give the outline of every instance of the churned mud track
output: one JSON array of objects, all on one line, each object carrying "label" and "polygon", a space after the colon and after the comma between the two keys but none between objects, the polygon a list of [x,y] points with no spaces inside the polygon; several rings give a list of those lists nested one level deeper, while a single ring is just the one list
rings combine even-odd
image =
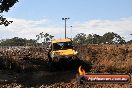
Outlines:
[{"label": "churned mud track", "polygon": [[26,87],[33,87],[38,86],[43,84],[47,85],[45,84],[49,84],[49,85],[54,83],[61,82],[70,82],[74,77],[75,79],[75,75],[76,73],[72,71],[63,71],[53,72],[43,71],[27,72],[21,73],[17,73],[10,71],[0,71],[0,84],[7,84],[14,83],[14,82],[22,85]]},{"label": "churned mud track", "polygon": [[[131,88],[132,86],[132,82],[128,84],[94,84],[82,85],[82,87],[77,87],[76,79],[76,75],[78,72],[78,67],[81,65],[89,74],[92,73],[94,74],[99,73],[110,73],[114,74],[118,73],[122,74],[130,74],[132,78],[132,44],[116,45],[112,45],[104,44],[106,45],[100,44],[102,45],[80,45],[76,46],[77,51],[80,52],[78,56],[80,60],[68,62],[63,60],[58,62],[59,63],[53,63],[53,72],[49,71],[49,66],[47,62],[47,54],[45,49],[43,48],[37,48],[17,49],[18,50],[13,49],[3,50],[5,49],[0,50],[0,58],[4,59],[0,59],[0,68],[2,68],[0,74],[0,87],[6,88],[8,87],[10,88],[18,86],[17,88],[25,87],[46,88],[73,88],[99,88],[97,87],[104,88]],[[17,65],[12,65],[10,69],[9,66],[10,68],[10,64],[4,63],[2,63],[6,61],[5,59],[12,61],[14,62],[12,63],[17,63]],[[17,71],[13,70],[17,67]],[[3,58],[3,56],[7,56],[5,57]],[[20,69],[24,68],[24,70]],[[4,70],[2,69],[6,69],[6,71]],[[2,65],[7,64],[4,66]]]},{"label": "churned mud track", "polygon": [[[61,82],[68,83],[72,81],[72,79],[75,79],[76,77],[77,72],[78,74],[78,68],[81,64],[84,67],[86,67],[90,69],[89,66],[90,68],[89,64],[86,63],[78,59],[79,60],[73,60],[69,61],[65,60],[61,60],[58,62],[54,62],[53,65],[52,64],[54,70],[50,72],[49,65],[46,61],[44,62],[45,61],[33,60],[27,60],[27,63],[31,65],[32,65],[32,68],[29,68],[29,67],[21,71],[17,71],[5,70],[6,71],[1,70],[0,75],[0,82],[3,84],[15,82],[24,86],[25,87],[34,87],[39,86],[43,84],[44,85],[50,85],[52,84]],[[37,67],[33,68],[33,66],[35,66]]]}]

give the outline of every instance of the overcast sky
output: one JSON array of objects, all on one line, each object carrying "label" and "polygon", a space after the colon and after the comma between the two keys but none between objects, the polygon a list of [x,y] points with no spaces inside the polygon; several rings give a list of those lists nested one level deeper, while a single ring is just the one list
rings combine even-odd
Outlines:
[{"label": "overcast sky", "polygon": [[[13,20],[14,22],[7,27],[0,25],[0,39],[10,38],[15,37],[20,37],[29,39],[31,38],[36,39],[36,37],[35,36],[41,32],[47,33],[51,34],[55,36],[55,38],[63,38],[64,36],[64,22],[61,17],[70,17],[70,18],[67,22],[67,29],[68,37],[74,36],[78,33],[94,34],[95,33],[101,35],[102,35],[107,32],[114,32],[119,34],[127,40],[131,40],[132,38],[131,33],[132,35],[132,0],[19,0],[19,2],[14,5],[9,11],[8,13],[5,12],[0,15],[4,15],[3,16],[8,18],[8,20]],[[73,26],[72,28],[69,26]]]}]

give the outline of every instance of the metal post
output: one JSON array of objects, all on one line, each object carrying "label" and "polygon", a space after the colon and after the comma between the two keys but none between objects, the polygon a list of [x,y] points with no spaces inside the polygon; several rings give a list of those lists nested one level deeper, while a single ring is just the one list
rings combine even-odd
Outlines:
[{"label": "metal post", "polygon": [[62,20],[65,20],[65,39],[66,37],[66,21],[71,18],[62,18]]},{"label": "metal post", "polygon": [[72,38],[72,26],[70,26],[71,28],[71,40]]},{"label": "metal post", "polygon": [[65,40],[66,38],[66,18],[65,20]]}]

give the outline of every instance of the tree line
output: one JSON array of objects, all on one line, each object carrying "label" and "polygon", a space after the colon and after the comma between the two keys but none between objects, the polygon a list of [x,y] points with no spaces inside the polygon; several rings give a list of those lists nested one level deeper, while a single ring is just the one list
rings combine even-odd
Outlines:
[{"label": "tree line", "polygon": [[101,36],[96,34],[90,34],[86,35],[85,33],[80,33],[76,35],[73,39],[74,43],[79,44],[119,44],[132,43],[132,40],[126,42],[123,36],[122,38],[119,34],[112,32],[107,32],[109,33],[105,33],[105,34]]},{"label": "tree line", "polygon": [[[0,42],[0,46],[34,46],[48,44],[46,43],[53,39],[54,36],[47,33],[44,34],[42,31],[41,34],[40,32],[37,36],[36,34],[36,39],[29,39],[16,37],[9,39],[1,39]],[[39,42],[40,40],[40,44]]]},{"label": "tree line", "polygon": [[24,38],[15,37],[14,38],[8,39],[1,39],[0,42],[0,46],[27,46],[25,45],[31,46],[36,44],[36,40],[30,39],[29,40],[25,38],[23,39]]},{"label": "tree line", "polygon": [[[127,43],[132,44],[132,40],[126,42],[125,39],[116,33],[112,32],[108,32],[101,36],[96,34],[90,34],[86,35],[85,33],[80,33],[76,35],[73,39],[73,43],[76,44],[125,44]],[[9,39],[1,39],[0,42],[0,46],[30,46],[43,45],[47,44],[47,42],[51,41],[54,37],[53,35],[46,33],[41,32],[41,34],[40,32],[37,36],[36,34],[36,39],[29,39],[16,37]],[[39,42],[40,40],[40,44]]]}]

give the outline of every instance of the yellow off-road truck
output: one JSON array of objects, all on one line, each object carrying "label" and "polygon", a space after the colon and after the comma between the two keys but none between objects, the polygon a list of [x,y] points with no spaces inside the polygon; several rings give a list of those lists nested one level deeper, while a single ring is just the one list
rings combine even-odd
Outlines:
[{"label": "yellow off-road truck", "polygon": [[60,60],[61,59],[68,59],[66,60],[76,59],[77,57],[78,52],[74,49],[73,43],[71,39],[67,38],[66,39],[62,39],[54,40],[51,41],[48,48],[47,47],[48,51],[48,55],[49,61],[50,63],[55,61],[55,62]]}]

